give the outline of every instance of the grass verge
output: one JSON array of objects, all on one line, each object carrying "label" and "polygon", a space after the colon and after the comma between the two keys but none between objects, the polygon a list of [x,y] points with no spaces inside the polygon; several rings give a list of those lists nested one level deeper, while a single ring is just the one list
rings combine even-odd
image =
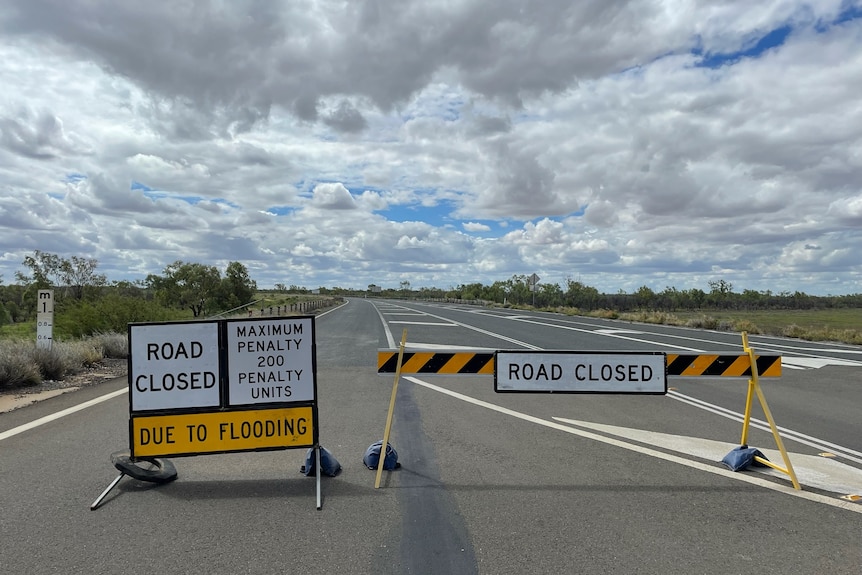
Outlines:
[{"label": "grass verge", "polygon": [[8,339],[0,340],[0,391],[37,385],[46,380],[60,380],[97,364],[106,358],[128,358],[128,347],[126,334],[106,333],[84,339],[67,342],[55,341],[50,349],[37,348],[34,341],[27,341],[19,339]]}]

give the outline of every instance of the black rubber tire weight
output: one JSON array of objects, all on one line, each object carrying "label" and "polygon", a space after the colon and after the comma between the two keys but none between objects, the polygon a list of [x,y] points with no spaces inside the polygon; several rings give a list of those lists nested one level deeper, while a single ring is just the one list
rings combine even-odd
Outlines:
[{"label": "black rubber tire weight", "polygon": [[128,451],[119,451],[111,454],[111,461],[116,468],[123,473],[141,481],[161,484],[170,482],[177,478],[177,471],[171,460],[156,458],[139,458],[135,461],[143,461],[156,466],[156,469],[145,469],[139,466],[131,458]]}]

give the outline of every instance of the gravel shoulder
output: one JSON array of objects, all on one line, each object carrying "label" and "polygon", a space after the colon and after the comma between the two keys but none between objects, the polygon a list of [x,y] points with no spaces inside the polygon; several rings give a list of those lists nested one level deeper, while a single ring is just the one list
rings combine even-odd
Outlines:
[{"label": "gravel shoulder", "polygon": [[0,413],[14,410],[51,397],[126,376],[127,372],[127,359],[105,359],[97,365],[86,369],[79,373],[67,376],[62,380],[45,380],[39,385],[23,388],[17,388],[0,392]]}]

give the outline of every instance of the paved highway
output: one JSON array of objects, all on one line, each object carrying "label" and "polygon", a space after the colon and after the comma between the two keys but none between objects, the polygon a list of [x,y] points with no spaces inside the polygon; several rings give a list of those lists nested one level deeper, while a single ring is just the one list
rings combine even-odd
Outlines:
[{"label": "paved highway", "polygon": [[[382,437],[393,379],[376,373],[376,350],[396,347],[405,328],[410,349],[566,350],[689,353],[742,352],[740,335],[508,310],[353,298],[347,304],[317,318],[317,370],[321,441],[345,467],[337,478],[323,478],[323,510],[315,507],[315,481],[298,474],[305,450],[173,458],[180,477],[169,485],[151,485],[125,477],[95,512],[88,507],[116,475],[109,454],[128,447],[128,399],[126,380],[113,381],[0,415],[0,564],[4,573],[297,573],[301,572],[462,574],[585,573],[727,574],[732,573],[859,573],[862,569],[862,505],[853,495],[862,495],[862,351],[859,347],[750,336],[756,353],[783,355],[783,377],[760,380],[803,490],[794,490],[786,476],[772,470],[729,471],[717,462],[740,441],[747,383],[744,379],[670,378],[668,395],[495,394],[491,376],[404,376],[399,384],[392,438],[403,467],[384,474],[381,489],[374,489],[375,474],[360,461],[366,446]],[[772,434],[756,423],[748,442],[780,462]],[[765,419],[757,405],[752,417]]]}]

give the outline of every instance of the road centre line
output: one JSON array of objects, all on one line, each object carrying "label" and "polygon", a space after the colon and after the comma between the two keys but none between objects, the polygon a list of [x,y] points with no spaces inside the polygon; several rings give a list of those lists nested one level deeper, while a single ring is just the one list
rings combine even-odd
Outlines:
[{"label": "road centre line", "polygon": [[803,499],[862,514],[862,506],[851,502],[832,498],[822,495],[805,491],[797,491],[793,487],[747,474],[742,474],[722,468],[709,465],[620,440],[533,416],[481,400],[438,386],[412,376],[405,376],[405,379],[423,387],[436,391],[468,403],[520,419],[587,439],[618,447],[652,457],[679,464],[694,469],[733,479]]}]

